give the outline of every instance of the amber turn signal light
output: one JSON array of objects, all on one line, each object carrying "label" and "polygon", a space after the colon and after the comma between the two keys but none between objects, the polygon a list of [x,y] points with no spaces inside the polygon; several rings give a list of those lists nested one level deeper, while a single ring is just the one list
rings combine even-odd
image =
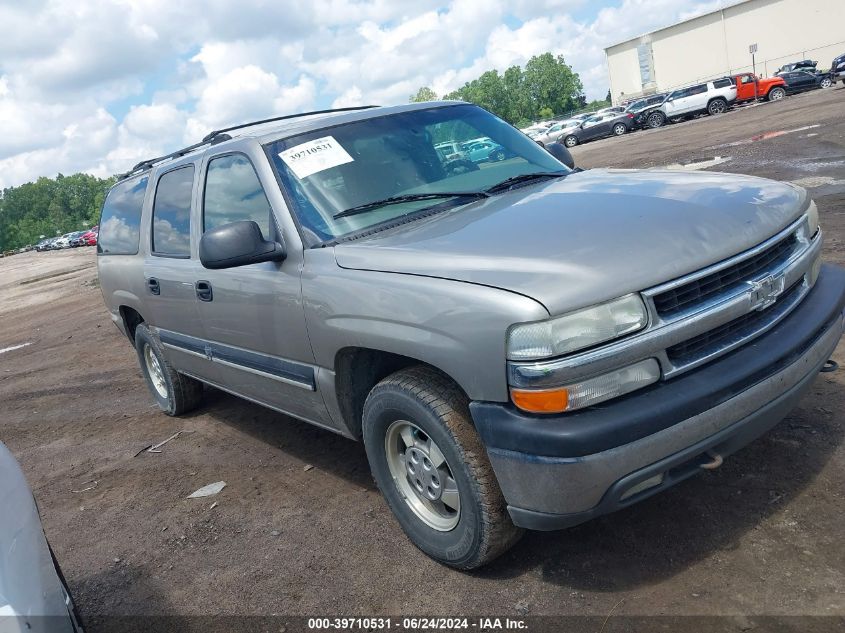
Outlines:
[{"label": "amber turn signal light", "polygon": [[569,391],[565,388],[556,388],[558,389],[540,390],[531,390],[511,389],[510,391],[512,400],[517,407],[525,411],[536,413],[559,413],[564,411],[568,408],[569,400]]}]

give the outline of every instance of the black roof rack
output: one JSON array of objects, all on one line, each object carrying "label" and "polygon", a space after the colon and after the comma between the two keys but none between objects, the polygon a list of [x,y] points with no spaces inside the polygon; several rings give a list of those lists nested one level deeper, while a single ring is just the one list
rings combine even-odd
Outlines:
[{"label": "black roof rack", "polygon": [[372,105],[366,105],[313,111],[275,117],[264,119],[217,130],[211,132],[203,138],[203,142],[208,142],[217,135],[239,129],[276,121],[284,120],[313,115],[340,112],[361,110],[374,108],[380,106]]},{"label": "black roof rack", "polygon": [[156,164],[162,161],[181,157],[205,145],[213,145],[233,138],[226,132],[266,123],[319,114],[361,110],[379,107],[375,105],[367,105],[314,111],[275,117],[246,123],[222,129],[213,131],[205,136],[202,141],[166,155],[145,160],[138,163],[125,173],[117,175],[119,181],[152,168]]},{"label": "black roof rack", "polygon": [[222,134],[209,140],[205,140],[191,145],[169,154],[145,160],[138,163],[125,173],[117,175],[118,181],[122,180],[130,176],[147,170],[157,163],[169,159],[178,158],[187,154],[205,145],[213,145],[230,139],[230,135]]}]

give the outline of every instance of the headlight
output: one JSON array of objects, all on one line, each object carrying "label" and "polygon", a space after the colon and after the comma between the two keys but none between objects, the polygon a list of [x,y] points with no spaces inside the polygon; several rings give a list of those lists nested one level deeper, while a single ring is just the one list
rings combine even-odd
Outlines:
[{"label": "headlight", "polygon": [[509,360],[536,360],[565,354],[616,338],[643,328],[647,323],[648,318],[644,304],[638,295],[632,294],[612,301],[541,322],[518,324],[511,327],[507,337],[507,356]]},{"label": "headlight", "polygon": [[809,206],[807,210],[808,224],[809,228],[809,234],[811,238],[817,233],[819,226],[819,216],[817,207],[815,202],[811,201]]},{"label": "headlight", "polygon": [[515,405],[522,410],[534,413],[559,413],[584,408],[631,392],[657,382],[661,375],[659,364],[655,359],[651,358],[593,378],[559,388],[536,390],[511,388],[511,397]]}]

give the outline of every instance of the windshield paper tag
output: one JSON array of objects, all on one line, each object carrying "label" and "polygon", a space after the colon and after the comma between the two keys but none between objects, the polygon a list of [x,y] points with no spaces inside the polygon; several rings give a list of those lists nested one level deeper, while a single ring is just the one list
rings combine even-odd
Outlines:
[{"label": "windshield paper tag", "polygon": [[351,162],[354,160],[338,142],[332,136],[329,136],[303,143],[279,153],[280,158],[288,165],[298,179],[302,179],[324,170]]}]

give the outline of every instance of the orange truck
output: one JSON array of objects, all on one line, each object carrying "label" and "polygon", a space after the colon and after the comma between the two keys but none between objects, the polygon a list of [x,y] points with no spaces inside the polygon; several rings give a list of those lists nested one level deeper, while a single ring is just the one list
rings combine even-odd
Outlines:
[{"label": "orange truck", "polygon": [[740,102],[759,99],[765,99],[772,101],[781,99],[787,94],[786,87],[786,82],[781,77],[761,78],[752,73],[744,73],[733,77],[737,90],[737,95],[736,102]]}]

